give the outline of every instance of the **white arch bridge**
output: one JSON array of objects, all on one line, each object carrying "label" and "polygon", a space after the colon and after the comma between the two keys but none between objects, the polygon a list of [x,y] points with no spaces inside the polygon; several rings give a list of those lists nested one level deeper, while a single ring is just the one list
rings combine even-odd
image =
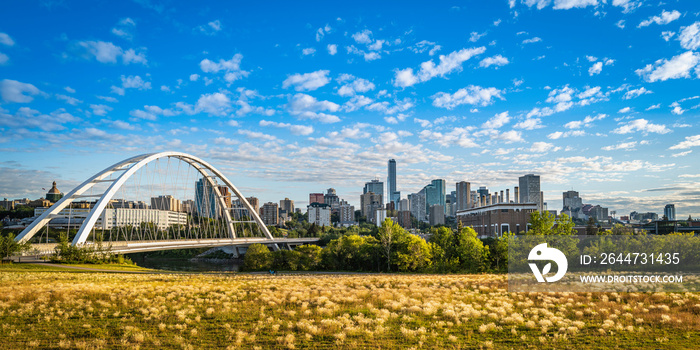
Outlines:
[{"label": "white arch bridge", "polygon": [[[35,251],[45,254],[52,251],[56,244],[48,242],[51,228],[54,235],[57,229],[64,229],[66,236],[73,236],[72,245],[83,246],[98,242],[110,247],[113,253],[130,253],[162,250],[225,246],[245,246],[255,243],[271,245],[277,250],[279,244],[293,245],[317,242],[319,238],[287,238],[273,237],[257,211],[230,180],[221,172],[203,160],[191,155],[179,152],[161,152],[136,156],[117,163],[96,174],[69,192],[39,216],[17,236],[16,240],[22,242],[31,241]],[[42,244],[44,234],[47,242]]]}]

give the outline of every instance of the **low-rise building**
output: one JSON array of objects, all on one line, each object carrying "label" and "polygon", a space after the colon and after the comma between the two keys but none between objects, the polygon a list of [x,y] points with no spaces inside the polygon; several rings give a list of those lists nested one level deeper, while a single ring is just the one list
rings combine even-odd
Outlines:
[{"label": "low-rise building", "polygon": [[527,231],[531,213],[538,210],[539,203],[507,203],[503,202],[471,208],[457,212],[457,219],[464,227],[472,227],[480,237],[499,237],[506,232],[511,232],[517,234],[522,234]]},{"label": "low-rise building", "polygon": [[328,204],[315,202],[307,205],[307,210],[309,223],[315,224],[318,226],[331,226],[331,206]]}]

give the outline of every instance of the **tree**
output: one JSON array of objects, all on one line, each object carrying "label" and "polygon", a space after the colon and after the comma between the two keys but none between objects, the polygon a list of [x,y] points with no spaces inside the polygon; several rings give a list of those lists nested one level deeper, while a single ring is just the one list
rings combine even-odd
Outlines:
[{"label": "tree", "polygon": [[272,254],[267,246],[260,244],[251,244],[248,248],[244,257],[244,268],[247,270],[264,270],[269,269],[272,265],[273,261]]},{"label": "tree", "polygon": [[565,214],[563,214],[558,218],[546,211],[542,212],[535,211],[531,214],[530,221],[531,228],[528,232],[529,235],[572,235],[575,233],[574,226],[575,225],[569,216]]},{"label": "tree", "polygon": [[483,244],[481,240],[477,238],[477,232],[470,227],[462,228],[462,231],[458,233],[458,240],[455,249],[455,255],[459,260],[460,267],[464,270],[475,272],[482,272],[486,270],[489,252],[489,248]]},{"label": "tree", "polygon": [[396,261],[399,271],[420,271],[428,268],[431,264],[432,253],[431,252],[431,246],[423,239],[415,235],[408,234],[401,242],[399,242],[396,251]]},{"label": "tree", "polygon": [[597,224],[596,223],[595,219],[591,216],[592,217],[589,217],[586,228],[586,234],[589,235],[596,235],[598,232],[598,230],[595,224]]},{"label": "tree", "polygon": [[321,261],[321,254],[322,248],[316,245],[302,245],[295,248],[295,252],[296,250],[299,254],[299,261],[298,268],[305,271],[312,270],[317,268]]},{"label": "tree", "polygon": [[0,236],[0,260],[4,259],[13,255],[19,253],[29,250],[32,246],[27,242],[20,243],[15,241],[15,237],[13,233],[9,233],[8,236]]},{"label": "tree", "polygon": [[391,219],[386,218],[379,229],[378,237],[382,251],[387,260],[387,271],[391,271],[391,260],[392,250],[397,240],[402,233],[405,233],[402,227],[396,223],[394,223]]}]

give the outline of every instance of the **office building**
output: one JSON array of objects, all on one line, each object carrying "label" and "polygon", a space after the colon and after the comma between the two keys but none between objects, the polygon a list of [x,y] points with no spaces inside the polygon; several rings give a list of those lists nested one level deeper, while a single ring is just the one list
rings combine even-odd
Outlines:
[{"label": "office building", "polygon": [[318,226],[331,226],[331,212],[330,205],[323,203],[312,203],[307,206],[307,210],[309,223],[314,224]]},{"label": "office building", "polygon": [[446,204],[445,187],[446,187],[445,180],[441,179],[437,179],[430,182],[432,183],[424,187],[425,194],[426,210],[427,214],[433,205],[439,205],[445,211]]},{"label": "office building", "polygon": [[340,224],[344,226],[349,226],[357,224],[355,220],[355,207],[349,204],[344,200],[340,202],[339,209],[339,216]]},{"label": "office building", "polygon": [[[181,205],[181,201],[175,198],[171,195],[162,195],[160,196],[151,198],[151,208],[157,210],[182,211]],[[111,203],[114,208],[133,208],[135,203],[119,199]]]},{"label": "office building", "polygon": [[673,204],[667,204],[664,209],[664,215],[668,221],[675,221],[676,219],[676,214],[675,205]]},{"label": "office building", "polygon": [[429,222],[431,226],[440,225],[444,225],[445,223],[445,210],[443,206],[439,205],[435,204],[437,205],[432,205],[430,208]]},{"label": "office building", "polygon": [[384,183],[376,179],[366,182],[363,190],[363,194],[370,192],[372,192],[376,194],[382,195],[382,199],[384,199]]},{"label": "office building", "polygon": [[470,208],[472,203],[471,198],[471,183],[464,181],[456,183],[456,211],[463,210]]},{"label": "office building", "polygon": [[383,209],[383,202],[381,194],[376,194],[372,192],[367,192],[361,196],[361,209],[362,215],[366,217],[368,221],[372,222],[376,222],[375,214],[378,209]]},{"label": "office building", "polygon": [[264,224],[270,226],[278,225],[279,219],[279,208],[277,203],[269,202],[263,205],[261,209],[261,218]]},{"label": "office building", "polygon": [[196,212],[200,217],[216,218],[219,211],[215,192],[211,184],[203,178],[202,178],[195,182],[195,206]]},{"label": "office building", "polygon": [[388,161],[388,166],[387,189],[387,194],[389,201],[394,203],[394,208],[398,208],[400,197],[400,193],[397,189],[396,176],[396,162],[393,158]]},{"label": "office building", "polygon": [[408,195],[411,208],[411,213],[417,220],[422,221],[427,221],[426,200],[425,192],[425,188],[417,193],[412,194]]},{"label": "office building", "polygon": [[285,198],[284,200],[280,200],[280,202],[279,207],[281,211],[285,211],[286,213],[291,214],[294,212],[294,201],[289,199],[290,198]]},{"label": "office building", "polygon": [[324,194],[322,193],[311,193],[309,196],[309,204],[314,203],[319,203],[324,204]]},{"label": "office building", "polygon": [[519,192],[520,190],[519,199],[519,203],[533,203],[537,204],[537,210],[542,212],[543,208],[543,198],[540,187],[540,176],[532,174],[528,174],[519,178]]}]

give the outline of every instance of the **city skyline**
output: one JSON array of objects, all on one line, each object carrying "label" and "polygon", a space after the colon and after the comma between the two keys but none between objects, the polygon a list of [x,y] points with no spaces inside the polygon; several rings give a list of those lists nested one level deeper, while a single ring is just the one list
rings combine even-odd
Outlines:
[{"label": "city skyline", "polygon": [[183,3],[166,6],[156,1],[80,7],[79,3],[17,3],[0,5],[0,198],[39,198],[54,179],[65,192],[125,156],[165,150],[185,151],[207,160],[228,175],[246,196],[256,196],[263,204],[289,197],[305,208],[308,194],[335,187],[340,197],[358,207],[363,184],[374,178],[387,179],[387,159],[397,159],[397,189],[404,198],[435,179],[445,179],[449,193],[458,181],[469,181],[474,191],[483,185],[495,191],[514,187],[519,176],[537,173],[549,209],[561,210],[561,193],[575,188],[587,201],[627,214],[632,211],[662,213],[666,204],[675,204],[679,219],[700,215],[700,174],[697,155],[700,138],[698,123],[700,59],[700,23],[692,2],[600,1],[557,1],[440,3],[396,9],[389,4],[379,4],[374,15],[366,15],[353,5],[295,4],[245,4],[196,10]]}]

